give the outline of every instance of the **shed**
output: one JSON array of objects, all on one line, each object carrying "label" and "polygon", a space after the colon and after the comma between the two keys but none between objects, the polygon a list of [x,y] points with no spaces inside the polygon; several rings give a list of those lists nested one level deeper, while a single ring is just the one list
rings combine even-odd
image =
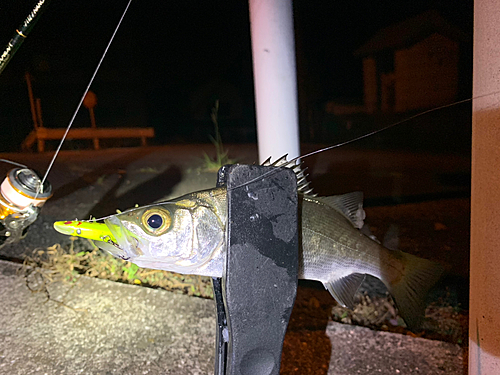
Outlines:
[{"label": "shed", "polygon": [[435,11],[429,11],[382,29],[363,45],[355,51],[355,55],[363,58],[364,104],[367,113],[386,112],[399,113],[430,108],[451,103],[456,100],[459,89],[459,66],[461,45],[469,40],[468,36],[458,28],[450,24]]}]

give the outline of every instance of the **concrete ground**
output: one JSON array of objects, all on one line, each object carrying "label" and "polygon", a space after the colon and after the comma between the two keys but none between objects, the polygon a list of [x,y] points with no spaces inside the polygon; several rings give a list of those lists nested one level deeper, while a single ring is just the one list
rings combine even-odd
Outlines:
[{"label": "concrete ground", "polygon": [[[3,303],[0,318],[0,374],[10,375],[47,374],[213,374],[215,343],[215,307],[213,301],[157,290],[86,277],[82,277],[74,284],[55,283],[48,286],[48,293],[32,293],[28,287],[18,264],[0,261],[0,299]],[[336,323],[330,321],[323,332],[304,330],[290,334],[304,337],[301,342],[307,344],[308,335],[319,335],[326,338],[330,353],[329,360],[311,358],[310,361],[321,361],[322,373],[334,375],[369,374],[464,374],[462,350],[456,345]],[[310,374],[309,368],[296,368],[290,374]]]},{"label": "concrete ground", "polygon": [[[0,249],[0,294],[3,310],[0,316],[0,374],[207,374],[213,372],[215,321],[213,301],[173,294],[169,292],[82,277],[74,284],[50,284],[47,293],[34,293],[27,287],[37,282],[18,273],[18,261],[38,248],[67,243],[69,239],[51,229],[53,221],[103,216],[132,206],[215,186],[215,174],[198,170],[204,150],[209,153],[214,148],[209,145],[197,146],[188,145],[116,150],[62,152],[48,178],[56,191],[43,209],[39,219],[31,226],[27,237],[20,242]],[[321,331],[304,329],[289,333],[291,348],[285,348],[283,361],[287,361],[287,353],[303,353],[302,368],[287,369],[284,373],[305,374],[373,374],[465,374],[461,348],[452,344],[334,323],[329,320]],[[309,160],[312,184],[321,194],[333,194],[357,190],[363,190],[368,202],[398,202],[433,197],[464,195],[468,193],[467,181],[470,160],[454,155],[432,155],[350,150],[346,149],[329,154],[322,154]],[[52,155],[46,154],[4,154],[0,157],[18,161],[44,173]],[[255,146],[237,145],[232,152],[242,162],[249,163],[256,159]],[[307,350],[307,346],[318,341],[324,342],[324,357]],[[5,164],[5,173],[11,168]]]}]

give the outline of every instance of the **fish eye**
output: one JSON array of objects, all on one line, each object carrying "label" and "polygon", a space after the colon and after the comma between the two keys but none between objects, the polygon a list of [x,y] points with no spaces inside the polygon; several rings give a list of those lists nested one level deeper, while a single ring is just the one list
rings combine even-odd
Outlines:
[{"label": "fish eye", "polygon": [[143,226],[148,233],[155,235],[160,235],[164,233],[170,227],[172,222],[170,213],[165,210],[155,208],[146,211],[142,216],[142,222]]},{"label": "fish eye", "polygon": [[154,229],[158,229],[163,224],[163,220],[161,216],[157,214],[154,214],[148,217],[147,222],[148,226]]}]

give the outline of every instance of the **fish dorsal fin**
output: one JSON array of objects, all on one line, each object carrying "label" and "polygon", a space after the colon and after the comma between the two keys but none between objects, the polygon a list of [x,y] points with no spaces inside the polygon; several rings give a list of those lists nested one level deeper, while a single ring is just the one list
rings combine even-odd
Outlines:
[{"label": "fish dorsal fin", "polygon": [[343,306],[352,309],[354,308],[354,296],[365,278],[365,274],[354,273],[347,276],[331,280],[325,283],[324,284],[335,300]]},{"label": "fish dorsal fin", "polygon": [[280,158],[275,161],[271,163],[271,159],[270,157],[260,165],[267,166],[284,167],[292,169],[296,176],[297,180],[297,191],[305,195],[314,197],[317,195],[312,193],[313,189],[309,187],[310,182],[306,180],[308,175],[305,172],[307,168],[302,169],[302,162],[299,162],[297,165],[295,160],[289,161],[287,159],[287,154]]},{"label": "fish dorsal fin", "polygon": [[364,219],[366,216],[365,212],[363,209],[363,192],[352,192],[347,194],[325,197],[316,198],[320,201],[335,209],[344,215],[352,224],[356,228],[361,229],[364,224]]}]

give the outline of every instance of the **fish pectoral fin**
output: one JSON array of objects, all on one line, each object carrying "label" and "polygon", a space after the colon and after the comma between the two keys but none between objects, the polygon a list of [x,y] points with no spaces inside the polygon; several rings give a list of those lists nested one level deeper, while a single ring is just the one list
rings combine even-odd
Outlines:
[{"label": "fish pectoral fin", "polygon": [[325,282],[324,284],[336,301],[345,307],[352,309],[354,308],[354,296],[365,278],[365,274],[354,273],[347,276],[342,277]]}]

